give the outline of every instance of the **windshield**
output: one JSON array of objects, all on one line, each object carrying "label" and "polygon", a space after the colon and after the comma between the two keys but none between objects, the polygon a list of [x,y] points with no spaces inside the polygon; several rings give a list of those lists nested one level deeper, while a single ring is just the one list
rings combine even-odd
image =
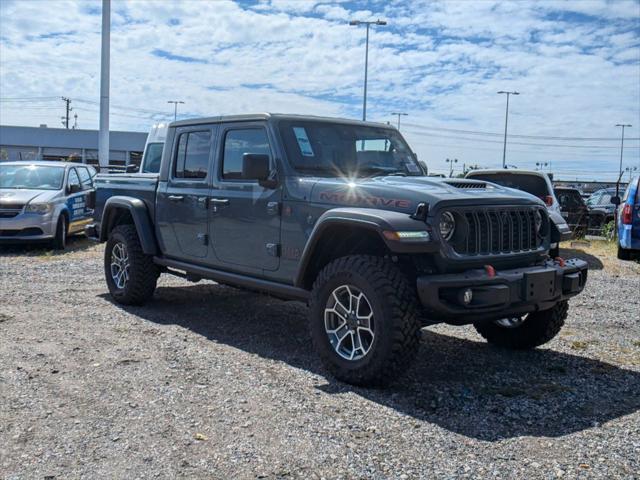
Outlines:
[{"label": "windshield", "polygon": [[467,176],[475,180],[482,180],[495,183],[505,187],[512,188],[524,191],[537,197],[542,199],[550,194],[547,184],[543,178],[536,175],[501,173],[479,173]]},{"label": "windshield", "polygon": [[158,173],[160,169],[160,166],[163,149],[163,143],[151,143],[147,145],[144,155],[143,162],[143,166],[142,173]]},{"label": "windshield", "polygon": [[27,189],[50,190],[61,190],[64,176],[64,167],[28,165],[0,165],[0,188],[7,189]]},{"label": "windshield", "polygon": [[356,177],[382,175],[424,175],[413,154],[398,132],[390,128],[385,128],[314,121],[282,121],[279,126],[280,131],[290,163],[299,172],[327,176]]}]

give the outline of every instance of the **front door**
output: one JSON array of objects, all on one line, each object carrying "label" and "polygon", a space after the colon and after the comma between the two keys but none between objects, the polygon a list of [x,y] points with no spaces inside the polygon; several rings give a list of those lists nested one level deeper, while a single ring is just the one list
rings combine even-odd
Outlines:
[{"label": "front door", "polygon": [[242,179],[242,160],[245,153],[270,155],[272,168],[275,168],[273,149],[265,123],[227,124],[221,127],[215,178],[211,194],[211,216],[212,254],[218,264],[229,269],[250,272],[265,270],[275,270],[279,267],[280,217],[281,187],[271,189],[261,187],[257,181]]},{"label": "front door", "polygon": [[207,255],[209,242],[209,233],[208,195],[210,187],[210,168],[216,131],[215,126],[203,125],[177,129],[171,157],[171,165],[166,187],[160,188],[157,193],[156,214],[164,243],[166,255],[179,259],[192,260],[204,259]]}]

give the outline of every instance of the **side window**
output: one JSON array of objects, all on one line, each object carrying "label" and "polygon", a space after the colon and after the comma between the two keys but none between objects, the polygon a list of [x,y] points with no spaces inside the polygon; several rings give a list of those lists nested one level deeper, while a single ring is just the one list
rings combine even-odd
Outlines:
[{"label": "side window", "polygon": [[246,153],[271,155],[268,138],[266,132],[263,128],[255,128],[251,129],[240,129],[227,131],[224,142],[224,150],[222,164],[222,179],[233,180],[242,179],[242,167],[243,155]]},{"label": "side window", "polygon": [[83,190],[88,190],[92,188],[93,188],[93,183],[90,175],[88,170],[84,167],[78,167],[77,170]]},{"label": "side window", "polygon": [[206,178],[208,169],[211,143],[211,131],[203,131],[185,132],[180,135],[178,141],[178,146],[174,166],[174,177],[178,178],[201,179]]},{"label": "side window", "polygon": [[68,186],[75,185],[80,185],[80,181],[77,173],[75,168],[73,168],[69,170],[69,174],[67,184]]}]

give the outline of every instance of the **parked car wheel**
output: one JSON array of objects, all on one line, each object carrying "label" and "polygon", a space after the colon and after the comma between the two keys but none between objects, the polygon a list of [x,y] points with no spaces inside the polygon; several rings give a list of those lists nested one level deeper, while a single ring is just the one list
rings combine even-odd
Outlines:
[{"label": "parked car wheel", "polygon": [[416,353],[419,344],[420,324],[417,313],[417,298],[406,277],[390,260],[380,257],[358,255],[339,258],[327,265],[319,274],[312,288],[310,307],[310,327],[313,344],[324,366],[335,378],[348,383],[365,386],[382,386],[394,379],[405,369]]},{"label": "parked car wheel", "polygon": [[127,305],[138,305],[142,304],[152,297],[155,290],[159,273],[158,267],[153,263],[152,256],[144,254],[134,225],[120,225],[112,230],[105,248],[104,265],[107,284],[111,295],[116,302]]},{"label": "parked car wheel", "polygon": [[617,253],[617,258],[623,260],[629,260],[631,259],[632,251],[627,249],[621,248],[618,244]]},{"label": "parked car wheel", "polygon": [[68,224],[66,215],[60,213],[57,223],[55,236],[51,243],[52,248],[56,250],[63,250],[66,248],[66,244],[68,231]]},{"label": "parked car wheel", "polygon": [[502,347],[513,349],[531,349],[547,343],[557,335],[563,326],[568,313],[568,302],[563,300],[550,309],[531,313],[523,317],[518,317],[474,324],[476,331],[490,343]]}]

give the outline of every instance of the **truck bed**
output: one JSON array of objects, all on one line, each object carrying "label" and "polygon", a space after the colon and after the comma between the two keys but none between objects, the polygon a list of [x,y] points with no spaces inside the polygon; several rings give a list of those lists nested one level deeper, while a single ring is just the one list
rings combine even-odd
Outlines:
[{"label": "truck bed", "polygon": [[108,199],[114,196],[129,196],[137,198],[144,201],[152,218],[154,217],[155,203],[155,193],[157,188],[159,175],[151,173],[126,173],[122,174],[98,174],[94,179],[96,190],[95,217],[97,219],[101,218],[104,206]]}]

